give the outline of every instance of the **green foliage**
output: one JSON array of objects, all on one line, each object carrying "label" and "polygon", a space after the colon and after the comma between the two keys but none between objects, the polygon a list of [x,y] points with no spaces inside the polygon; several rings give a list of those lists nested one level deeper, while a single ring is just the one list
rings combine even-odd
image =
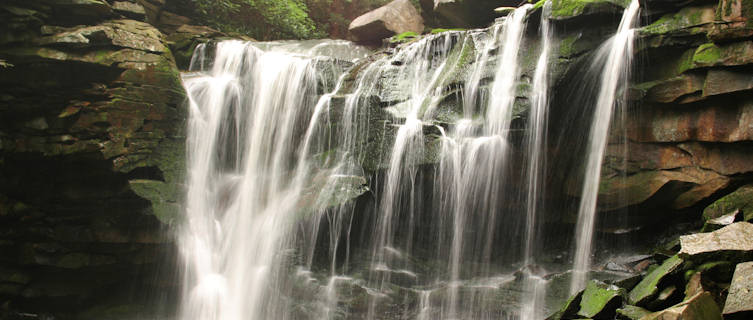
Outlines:
[{"label": "green foliage", "polygon": [[305,39],[322,37],[323,33],[317,29],[313,20],[309,17],[306,3],[301,0],[191,0],[195,12],[199,19],[212,26],[226,32],[238,32],[261,40],[280,39]]},{"label": "green foliage", "polygon": [[186,14],[197,20],[197,24],[205,24],[227,33],[237,33],[244,34],[259,40],[294,39],[308,39],[329,37],[336,38],[346,38],[349,24],[354,18],[389,2],[391,0],[175,0],[185,10]]}]

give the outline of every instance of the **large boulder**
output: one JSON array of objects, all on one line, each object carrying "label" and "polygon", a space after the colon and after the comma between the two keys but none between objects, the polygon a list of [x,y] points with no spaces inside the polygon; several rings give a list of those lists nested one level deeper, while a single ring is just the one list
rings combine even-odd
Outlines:
[{"label": "large boulder", "polygon": [[381,7],[360,16],[353,20],[349,27],[350,34],[359,42],[373,43],[397,34],[408,32],[420,33],[424,30],[423,20],[419,13],[409,0],[395,0]]}]

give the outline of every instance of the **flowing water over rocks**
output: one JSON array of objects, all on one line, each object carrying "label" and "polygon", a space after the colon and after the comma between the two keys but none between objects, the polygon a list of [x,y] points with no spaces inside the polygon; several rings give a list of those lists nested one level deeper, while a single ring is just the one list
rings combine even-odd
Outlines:
[{"label": "flowing water over rocks", "polygon": [[181,315],[183,319],[501,319],[541,319],[565,297],[569,275],[548,273],[565,270],[561,262],[545,267],[542,256],[542,214],[546,207],[544,178],[546,174],[551,34],[547,14],[540,19],[538,41],[527,37],[533,5],[523,5],[488,29],[440,32],[367,57],[365,49],[340,41],[249,43],[229,40],[200,46],[183,80],[190,99],[187,217],[179,235],[186,271]]}]

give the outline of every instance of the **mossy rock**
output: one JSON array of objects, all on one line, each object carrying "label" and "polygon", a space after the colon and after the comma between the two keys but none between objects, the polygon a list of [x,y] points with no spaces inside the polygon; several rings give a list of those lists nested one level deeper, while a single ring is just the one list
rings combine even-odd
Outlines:
[{"label": "mossy rock", "polygon": [[[640,29],[639,32],[643,35],[659,35],[672,33],[687,29],[694,27],[711,24],[715,21],[715,9],[713,5],[709,5],[698,7],[686,7],[675,13],[671,13],[663,16],[659,19],[651,24]],[[696,29],[692,30],[686,30],[690,33],[702,33],[706,31],[702,29]]]},{"label": "mossy rock", "polygon": [[551,18],[555,20],[566,20],[575,18],[587,14],[603,12],[617,11],[621,8],[626,8],[629,4],[631,0],[552,0]]},{"label": "mossy rock", "polygon": [[618,318],[623,319],[638,320],[651,313],[651,311],[645,309],[637,306],[630,305],[626,305],[616,310],[616,315],[617,313]]},{"label": "mossy rock", "polygon": [[676,255],[665,260],[659,267],[648,273],[640,283],[634,288],[630,292],[628,296],[628,303],[632,305],[641,306],[647,305],[653,298],[657,296],[660,290],[659,286],[662,281],[669,276],[678,271],[685,261]]},{"label": "mossy rock", "polygon": [[577,315],[587,318],[602,319],[614,319],[615,311],[622,303],[623,297],[626,293],[624,289],[595,280],[591,280],[584,291],[580,303],[580,308]]},{"label": "mossy rock", "polygon": [[753,185],[746,185],[739,188],[733,192],[719,199],[704,209],[703,214],[703,220],[709,220],[718,218],[738,210],[742,211],[744,220],[748,221],[753,219]]},{"label": "mossy rock", "polygon": [[680,60],[677,68],[678,74],[690,70],[700,68],[722,66],[739,66],[753,64],[753,41],[745,41],[726,44],[707,43],[686,52]]}]

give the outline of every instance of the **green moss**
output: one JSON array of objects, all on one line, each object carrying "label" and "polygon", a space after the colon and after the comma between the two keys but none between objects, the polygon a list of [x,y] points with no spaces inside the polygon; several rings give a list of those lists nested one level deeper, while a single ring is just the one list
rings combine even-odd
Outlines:
[{"label": "green moss", "polygon": [[444,32],[453,31],[464,31],[467,29],[461,28],[448,28],[450,29],[444,28],[435,28],[430,31],[431,34],[436,34]]},{"label": "green moss", "polygon": [[664,261],[660,266],[648,273],[638,285],[630,291],[628,298],[629,304],[640,306],[644,305],[651,299],[657,295],[659,291],[658,285],[663,279],[672,274],[685,262],[679,256],[675,255]]},{"label": "green moss", "polygon": [[615,311],[618,315],[631,320],[637,320],[642,318],[646,316],[651,313],[651,312],[643,308],[631,305],[627,305]]},{"label": "green moss", "polygon": [[400,43],[409,42],[415,39],[420,35],[415,32],[409,31],[408,31],[396,35],[390,38],[389,37],[389,42],[392,43]]},{"label": "green moss", "polygon": [[592,318],[597,316],[611,313],[615,309],[607,310],[610,306],[616,308],[624,295],[624,289],[598,281],[593,280],[588,283],[581,300],[580,305],[580,309],[577,314],[578,315],[588,318]]},{"label": "green moss", "polygon": [[716,201],[703,210],[703,219],[706,220],[717,218],[730,213],[736,210],[741,210],[746,221],[752,219],[753,219],[753,185],[747,185],[749,186],[744,186]]},{"label": "green moss", "polygon": [[[711,15],[713,8],[711,7],[686,7],[675,13],[668,14],[663,16],[658,20],[651,24],[642,28],[641,32],[645,34],[663,34],[700,25],[713,22]],[[699,29],[693,31],[699,33],[704,31]]]},{"label": "green moss", "polygon": [[555,18],[569,18],[577,16],[583,13],[588,6],[596,6],[606,4],[616,5],[624,8],[629,5],[630,0],[554,0],[552,3],[552,8],[551,17]]},{"label": "green moss", "polygon": [[697,48],[693,56],[693,60],[692,60],[694,64],[712,64],[721,59],[722,53],[721,49],[712,43],[708,43],[702,45]]},{"label": "green moss", "polygon": [[[548,0],[540,0],[536,2],[532,8],[534,10],[536,10],[543,7]],[[528,1],[531,2],[531,0]]]},{"label": "green moss", "polygon": [[561,40],[559,46],[559,56],[565,58],[571,57],[575,55],[575,44],[579,37],[579,35],[571,35]]}]

